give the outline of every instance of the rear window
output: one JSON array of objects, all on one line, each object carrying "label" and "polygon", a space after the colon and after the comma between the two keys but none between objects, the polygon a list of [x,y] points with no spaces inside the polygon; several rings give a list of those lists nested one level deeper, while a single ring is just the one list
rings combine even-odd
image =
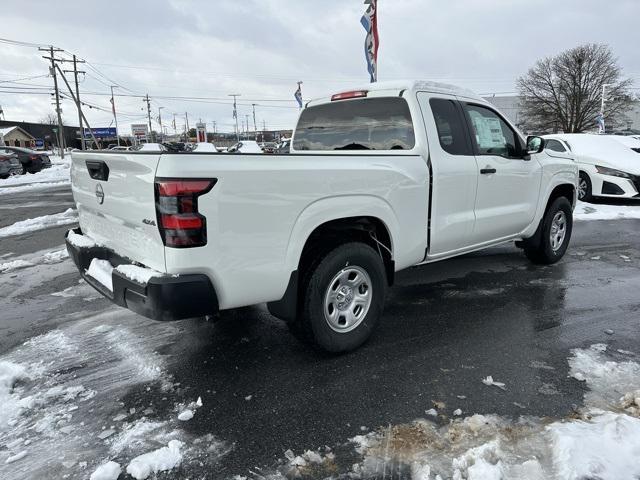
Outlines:
[{"label": "rear window", "polygon": [[376,97],[363,99],[342,101],[310,107],[302,111],[296,130],[293,145],[296,150],[406,150],[414,147],[415,139],[412,120],[408,105],[405,99],[398,97]]}]

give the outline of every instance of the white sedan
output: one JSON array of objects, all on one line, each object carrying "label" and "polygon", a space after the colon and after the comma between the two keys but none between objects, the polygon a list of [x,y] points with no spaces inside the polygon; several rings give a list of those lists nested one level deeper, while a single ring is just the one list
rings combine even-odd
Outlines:
[{"label": "white sedan", "polygon": [[230,147],[228,150],[229,153],[245,153],[262,154],[263,152],[259,145],[258,145],[256,141],[250,140],[243,140]]},{"label": "white sedan", "polygon": [[578,200],[588,201],[595,197],[618,198],[640,198],[640,158],[637,153],[617,140],[607,135],[585,134],[556,134],[543,136],[546,140],[545,150],[549,155],[573,158],[579,166]]},{"label": "white sedan", "polygon": [[611,135],[610,138],[612,138],[636,152],[640,154],[640,139],[636,138],[633,136]]}]

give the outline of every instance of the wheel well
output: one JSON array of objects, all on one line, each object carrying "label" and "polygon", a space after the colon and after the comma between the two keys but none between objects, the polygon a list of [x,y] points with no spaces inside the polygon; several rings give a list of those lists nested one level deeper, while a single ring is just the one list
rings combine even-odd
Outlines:
[{"label": "wheel well", "polygon": [[545,212],[556,199],[560,197],[566,197],[572,206],[574,205],[575,186],[570,184],[562,184],[555,187],[552,191],[549,197],[547,204],[545,208]]},{"label": "wheel well", "polygon": [[362,216],[360,217],[351,217],[333,220],[320,225],[311,233],[306,242],[301,255],[298,271],[302,273],[319,257],[323,254],[342,244],[354,241],[358,241],[367,244],[380,253],[384,264],[389,285],[393,285],[394,273],[393,251],[391,237],[385,224],[377,217]]}]

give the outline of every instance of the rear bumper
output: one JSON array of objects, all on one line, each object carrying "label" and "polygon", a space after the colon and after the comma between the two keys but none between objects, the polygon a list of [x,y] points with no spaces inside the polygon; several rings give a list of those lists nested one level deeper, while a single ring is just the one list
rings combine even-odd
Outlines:
[{"label": "rear bumper", "polygon": [[[162,276],[152,277],[144,284],[129,278],[114,269],[112,273],[113,292],[86,273],[93,258],[109,261],[114,267],[123,264],[131,264],[132,262],[118,255],[111,250],[101,246],[79,247],[66,240],[66,246],[69,253],[84,280],[102,294],[118,305],[129,309],[148,318],[161,321],[170,321],[216,314],[218,310],[218,303],[215,291],[208,277],[203,274],[191,274],[176,276]],[[82,235],[80,228],[75,228],[74,233]]]}]

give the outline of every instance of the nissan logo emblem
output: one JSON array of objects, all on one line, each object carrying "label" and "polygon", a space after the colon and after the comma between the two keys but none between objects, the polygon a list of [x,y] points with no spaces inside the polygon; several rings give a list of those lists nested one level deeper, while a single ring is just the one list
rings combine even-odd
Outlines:
[{"label": "nissan logo emblem", "polygon": [[102,187],[101,184],[97,184],[96,186],[95,193],[97,200],[99,204],[103,204],[104,200],[104,192]]}]

